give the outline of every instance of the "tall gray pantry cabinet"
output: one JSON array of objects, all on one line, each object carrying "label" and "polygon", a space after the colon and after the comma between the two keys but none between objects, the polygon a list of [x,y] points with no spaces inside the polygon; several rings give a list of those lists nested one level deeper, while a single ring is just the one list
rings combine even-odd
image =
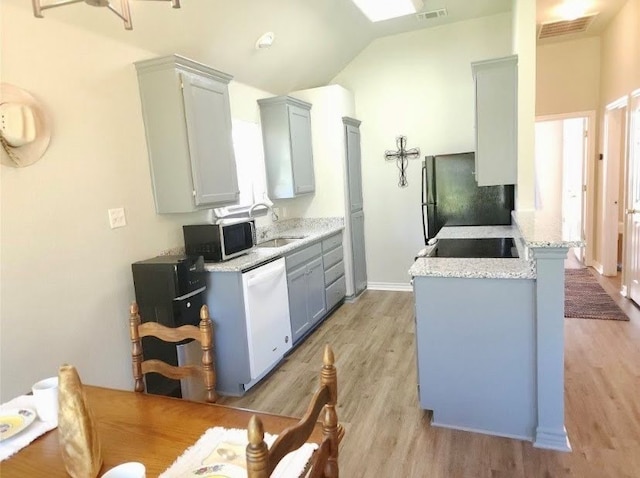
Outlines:
[{"label": "tall gray pantry cabinet", "polygon": [[235,159],[233,151],[228,83],[233,77],[176,54],[135,63],[137,71],[156,209],[158,213],[178,213],[189,212],[219,204],[237,202],[239,195]]},{"label": "tall gray pantry cabinet", "polygon": [[360,120],[343,116],[345,131],[348,195],[348,201],[346,214],[349,225],[351,246],[353,259],[352,264],[354,287],[354,295],[358,295],[367,288],[366,256],[365,251],[364,220],[361,165],[360,130]]}]

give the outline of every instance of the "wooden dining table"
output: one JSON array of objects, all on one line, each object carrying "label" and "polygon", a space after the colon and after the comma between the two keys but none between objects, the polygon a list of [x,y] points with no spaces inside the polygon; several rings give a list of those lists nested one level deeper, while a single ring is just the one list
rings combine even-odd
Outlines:
[{"label": "wooden dining table", "polygon": [[[208,428],[218,427],[246,429],[250,417],[255,414],[263,421],[265,433],[278,434],[288,427],[298,422],[295,418],[212,404],[193,402],[181,399],[84,385],[87,403],[93,414],[97,425],[104,463],[99,476],[118,464],[133,461],[141,462],[145,465],[147,478],[156,477],[170,466],[186,449],[194,444]],[[0,463],[0,476],[9,478],[20,477],[67,477],[58,444],[58,430],[54,429],[38,438],[13,456]],[[322,427],[318,422],[309,441],[320,443],[322,437]]]}]

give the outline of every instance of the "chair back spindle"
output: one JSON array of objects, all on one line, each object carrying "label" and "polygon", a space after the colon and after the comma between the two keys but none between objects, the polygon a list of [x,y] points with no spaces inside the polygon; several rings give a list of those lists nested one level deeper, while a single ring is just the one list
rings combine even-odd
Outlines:
[{"label": "chair back spindle", "polygon": [[264,441],[264,429],[261,420],[255,415],[249,420],[248,431],[249,443],[246,450],[246,454],[248,478],[269,478],[282,458],[289,453],[299,448],[309,439],[317,422],[323,411],[322,418],[323,440],[313,456],[309,478],[339,478],[338,457],[338,446],[344,434],[344,429],[338,422],[336,409],[337,399],[337,373],[334,365],[335,361],[333,352],[330,346],[326,344],[323,356],[323,365],[320,375],[320,387],[315,393],[309,405],[305,414],[297,424],[284,430],[269,449]]},{"label": "chair back spindle", "polygon": [[[200,321],[198,327],[191,325],[185,325],[175,328],[170,328],[154,322],[148,322],[142,323],[137,303],[133,302],[130,307],[130,316],[129,321],[132,346],[132,370],[135,383],[134,388],[136,392],[145,392],[144,375],[151,372],[158,373],[166,377],[177,380],[189,377],[197,377],[203,380],[206,392],[205,400],[210,403],[214,403],[218,399],[215,391],[216,379],[215,367],[213,357],[213,327],[207,306],[203,305],[200,311]],[[197,340],[200,344],[202,351],[201,365],[191,365],[175,366],[156,359],[144,360],[142,345],[143,337],[155,337],[163,341],[174,343],[189,339]]]}]

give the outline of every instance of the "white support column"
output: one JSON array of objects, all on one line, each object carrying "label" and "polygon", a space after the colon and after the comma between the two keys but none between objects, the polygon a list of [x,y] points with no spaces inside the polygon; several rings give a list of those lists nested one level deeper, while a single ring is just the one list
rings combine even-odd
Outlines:
[{"label": "white support column", "polygon": [[537,424],[534,443],[534,447],[565,451],[572,451],[564,424],[564,260],[567,255],[568,247],[539,247],[530,249],[536,261],[537,276],[536,285],[536,353],[537,405]]}]

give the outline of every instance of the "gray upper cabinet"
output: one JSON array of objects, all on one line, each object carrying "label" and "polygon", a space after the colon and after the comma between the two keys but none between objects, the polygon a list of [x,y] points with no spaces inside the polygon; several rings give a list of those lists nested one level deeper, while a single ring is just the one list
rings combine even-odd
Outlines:
[{"label": "gray upper cabinet", "polygon": [[476,180],[479,186],[517,184],[517,55],[507,57],[471,63],[475,86],[476,118]]},{"label": "gray upper cabinet", "polygon": [[312,104],[287,96],[281,96],[258,100],[260,109],[268,187],[268,191],[271,198],[292,198],[302,194],[307,194],[315,191],[315,183],[312,147],[310,110]]},{"label": "gray upper cabinet", "polygon": [[220,204],[237,202],[239,195],[236,167],[231,134],[231,119],[228,86],[231,76],[177,55],[172,55],[136,63],[150,164],[156,209],[158,213],[175,213],[190,212]]}]

